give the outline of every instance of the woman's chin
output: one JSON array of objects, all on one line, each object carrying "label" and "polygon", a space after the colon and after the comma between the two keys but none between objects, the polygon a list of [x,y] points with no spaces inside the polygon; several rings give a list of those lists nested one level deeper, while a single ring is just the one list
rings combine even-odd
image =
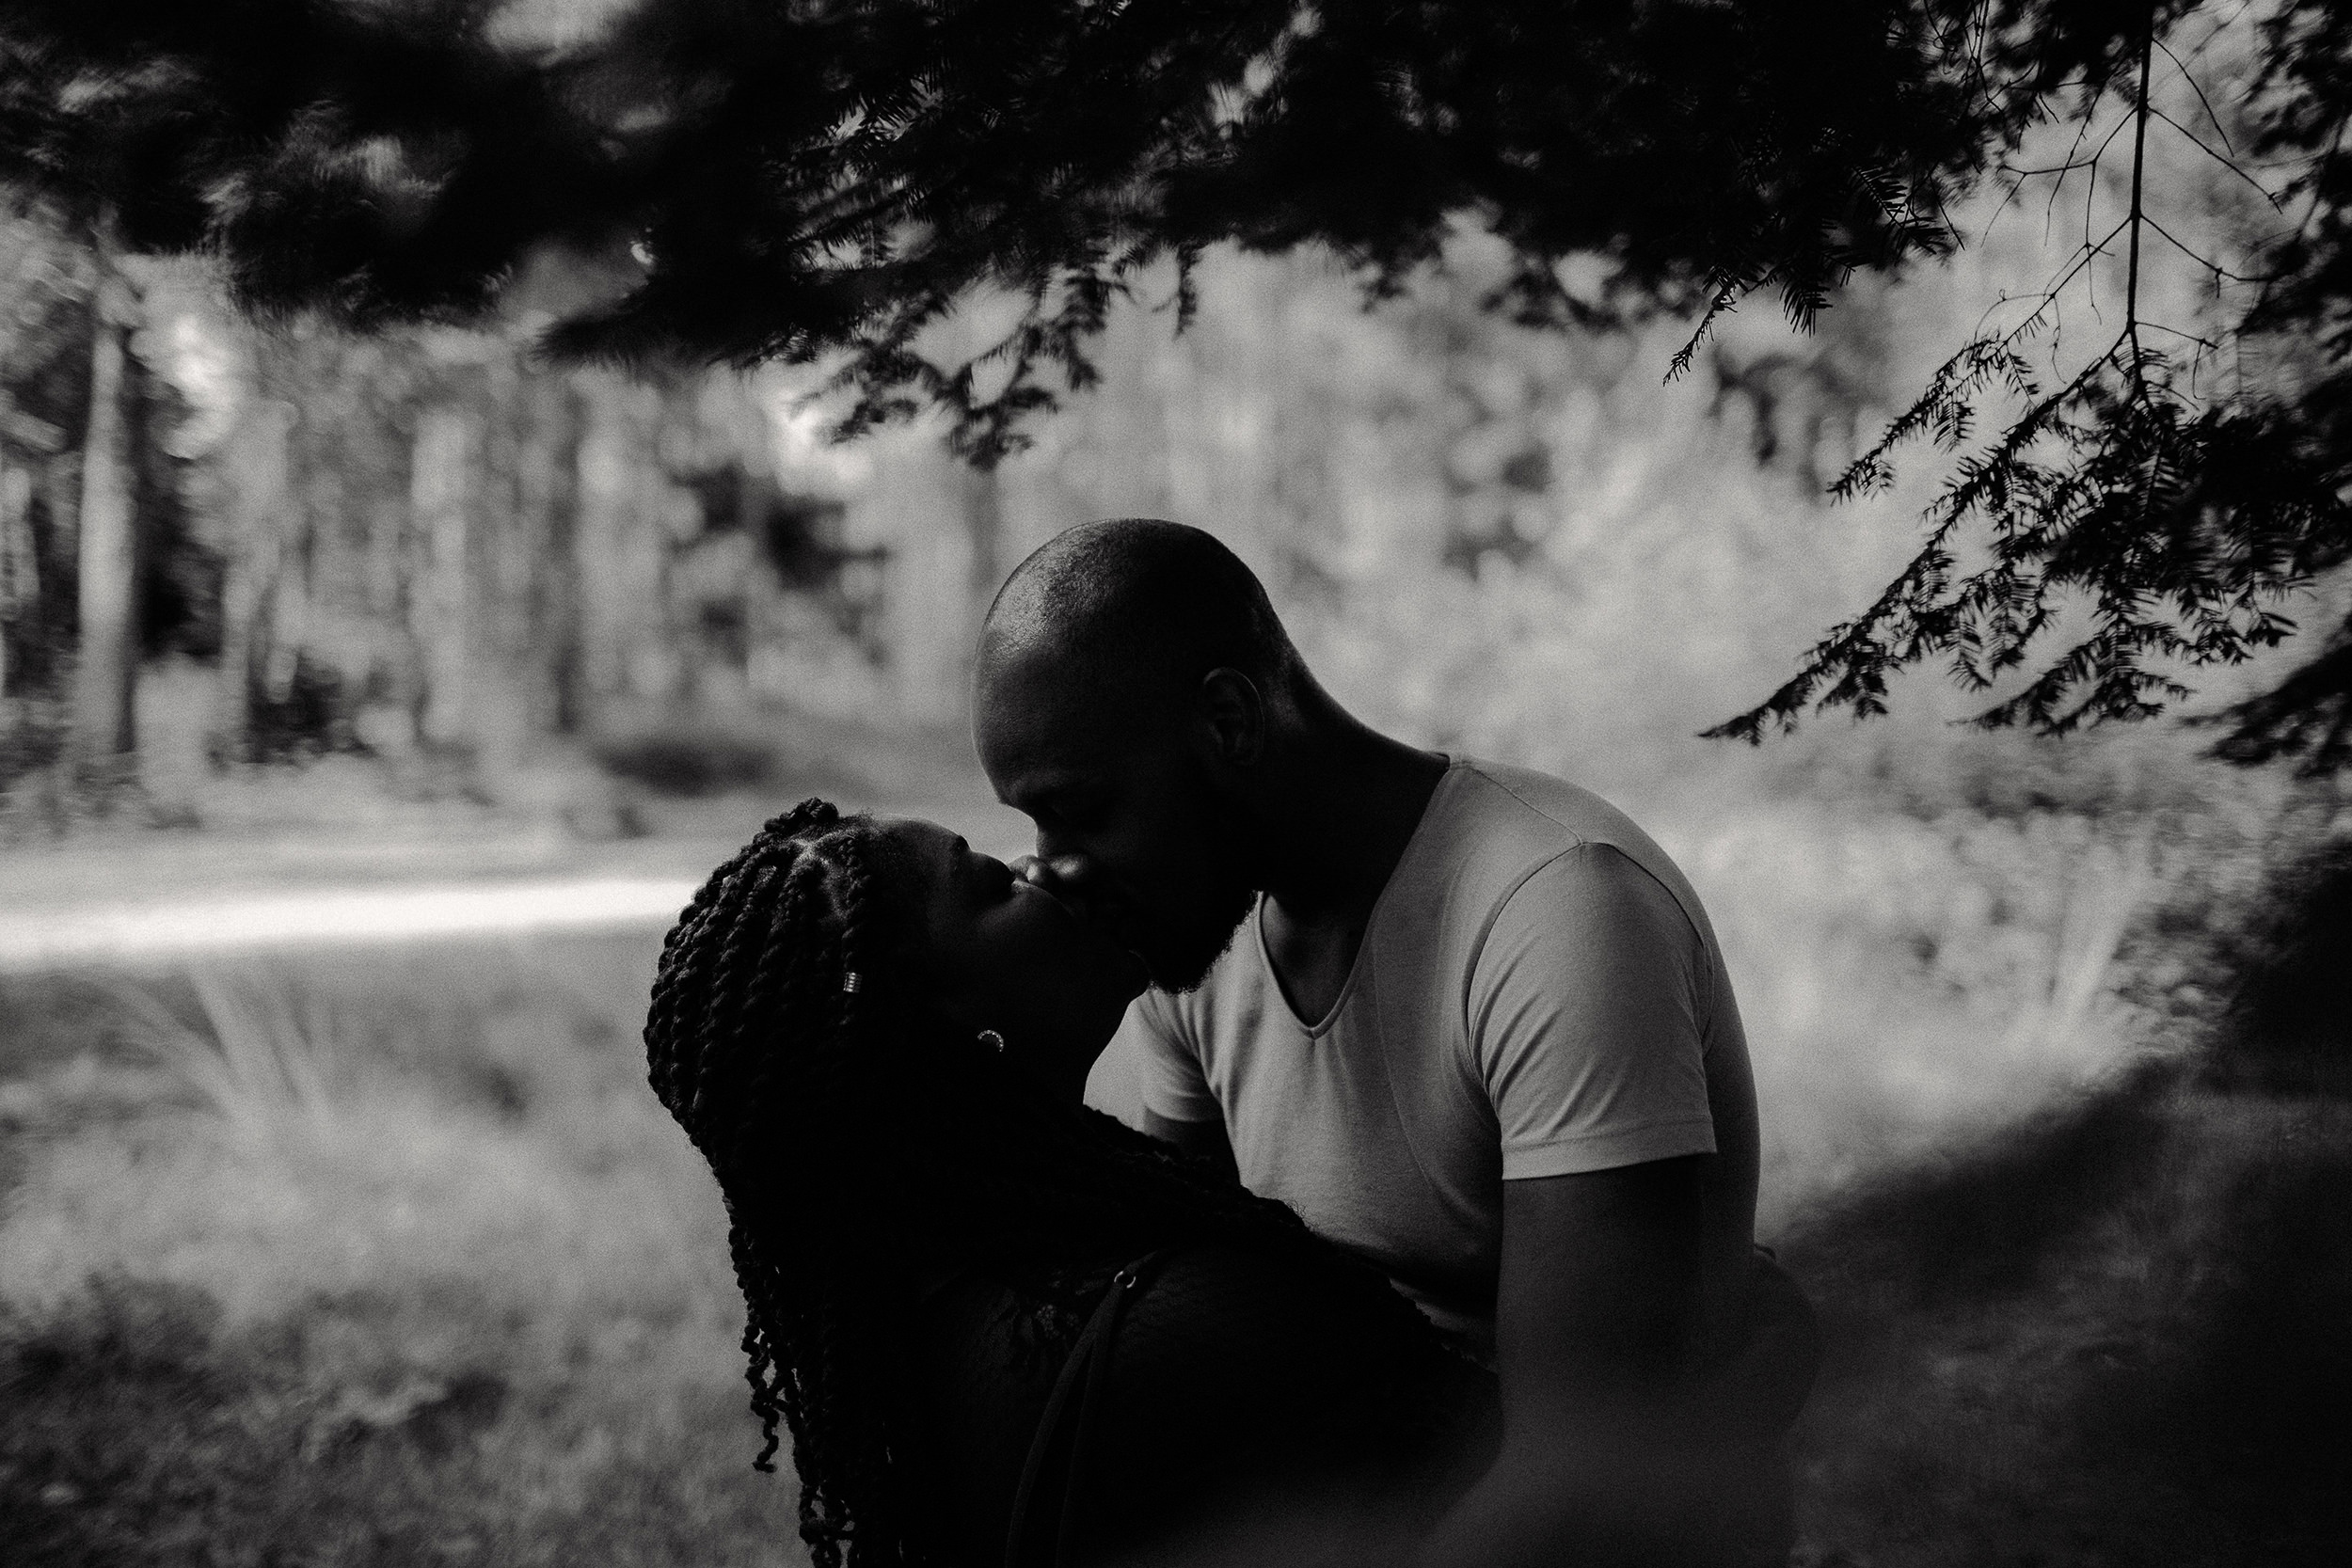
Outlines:
[{"label": "woman's chin", "polygon": [[1084,961],[1087,981],[1092,985],[1098,978],[1104,991],[1117,990],[1123,1002],[1131,1001],[1150,987],[1152,980],[1151,967],[1144,956],[1099,927],[1081,925],[1088,952]]}]

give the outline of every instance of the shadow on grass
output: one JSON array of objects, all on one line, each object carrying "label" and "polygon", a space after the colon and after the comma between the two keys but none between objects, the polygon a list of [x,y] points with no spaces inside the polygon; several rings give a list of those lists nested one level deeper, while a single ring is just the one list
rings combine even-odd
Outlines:
[{"label": "shadow on grass", "polygon": [[1783,1251],[1820,1301],[1828,1342],[1821,1381],[1798,1436],[1807,1560],[1818,1564],[2338,1564],[2352,1555],[2352,1113],[2323,1100],[2213,1093],[2174,1074],[2148,1073],[1937,1168],[1863,1196],[1800,1227]]},{"label": "shadow on grass", "polygon": [[2217,960],[2236,976],[2207,1073],[2220,1087],[2352,1097],[2352,839],[2324,844],[2286,867],[2269,881],[2262,916],[2225,942]]},{"label": "shadow on grass", "polygon": [[2170,1132],[2163,1104],[2169,1078],[2153,1069],[1942,1160],[1884,1179],[1800,1222],[1781,1246],[1790,1264],[1822,1298],[1825,1309],[1858,1313],[1864,1321],[1923,1307],[1994,1300],[2032,1289],[2049,1259],[2136,1185],[2166,1153]]},{"label": "shadow on grass", "polygon": [[2153,1495],[2158,1504],[2138,1520],[2147,1560],[2335,1564],[2352,1560],[2352,1153],[2340,1143],[2333,1148],[2287,1155],[2249,1170],[2225,1197],[2221,1227],[2233,1254],[2191,1311],[2177,1354],[2139,1366],[2122,1360],[2101,1366],[2081,1401],[2085,1435],[2078,1453],[2088,1481],[2118,1499]]}]

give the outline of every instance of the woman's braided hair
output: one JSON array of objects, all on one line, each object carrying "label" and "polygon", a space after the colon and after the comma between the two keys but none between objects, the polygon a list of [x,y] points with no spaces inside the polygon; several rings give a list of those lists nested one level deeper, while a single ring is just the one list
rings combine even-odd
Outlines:
[{"label": "woman's braided hair", "polygon": [[775,818],[705,883],[665,941],[644,1031],[651,1085],[712,1166],[726,1203],[735,1272],[747,1304],[747,1373],[766,1442],[755,1465],[772,1470],[779,1418],[790,1433],[803,1538],[818,1568],[879,1568],[924,1560],[894,1439],[914,1267],[982,1264],[1025,1297],[1042,1323],[1074,1329],[1077,1307],[1119,1265],[1151,1249],[1188,1240],[1216,1240],[1335,1256],[1285,1208],[1099,1113],[1057,1107],[919,997],[904,957],[913,909],[869,821],[814,799]]}]

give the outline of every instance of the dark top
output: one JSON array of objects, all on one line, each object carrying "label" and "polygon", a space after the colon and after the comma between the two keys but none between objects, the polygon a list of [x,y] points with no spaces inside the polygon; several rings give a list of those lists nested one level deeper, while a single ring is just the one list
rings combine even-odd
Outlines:
[{"label": "dark top", "polygon": [[[1130,1297],[1113,1340],[1104,1401],[1088,1442],[1073,1556],[1082,1560],[1193,1532],[1317,1507],[1367,1528],[1432,1515],[1478,1473],[1493,1446],[1495,1392],[1491,1376],[1444,1349],[1434,1332],[1372,1271],[1313,1257],[1215,1244],[1173,1250]],[[911,1455],[931,1546],[949,1561],[998,1568],[1029,1444],[1085,1314],[1039,1309],[1037,1293],[973,1271],[935,1290],[920,1307],[910,1370],[919,1452]],[[1054,1531],[1030,1528],[1042,1562]]]}]

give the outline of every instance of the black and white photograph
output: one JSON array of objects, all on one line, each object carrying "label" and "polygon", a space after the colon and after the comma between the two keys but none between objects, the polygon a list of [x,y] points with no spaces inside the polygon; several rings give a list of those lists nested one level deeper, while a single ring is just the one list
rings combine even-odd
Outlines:
[{"label": "black and white photograph", "polygon": [[0,0],[0,1563],[8,1568],[2340,1568],[2352,1534],[2352,8],[2295,0]]}]

